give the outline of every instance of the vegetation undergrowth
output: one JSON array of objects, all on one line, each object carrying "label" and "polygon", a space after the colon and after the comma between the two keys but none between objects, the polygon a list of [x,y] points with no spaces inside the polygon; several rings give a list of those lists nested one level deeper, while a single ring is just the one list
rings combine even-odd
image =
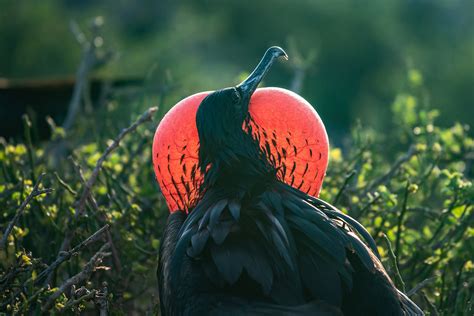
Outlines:
[{"label": "vegetation undergrowth", "polygon": [[[154,108],[139,116],[142,105],[131,107],[118,99],[110,99],[101,108],[80,117],[72,129],[66,131],[49,119],[52,137],[49,141],[41,142],[36,139],[34,126],[28,117],[24,118],[25,134],[21,141],[0,139],[0,313],[21,314],[46,312],[91,313],[97,310],[114,314],[157,314],[159,307],[155,274],[161,232],[168,212],[153,175],[151,157],[151,144],[158,116]],[[457,122],[450,127],[437,126],[436,119],[440,113],[431,106],[416,70],[410,70],[406,90],[396,96],[392,105],[393,124],[382,131],[357,124],[340,148],[331,147],[329,166],[321,197],[357,219],[367,228],[377,242],[384,264],[395,283],[419,304],[430,315],[472,315],[474,234],[473,221],[474,189],[471,182],[474,171],[474,140],[469,135],[469,127]],[[124,119],[124,113],[130,113],[131,120]],[[127,125],[132,127],[119,133]]]}]

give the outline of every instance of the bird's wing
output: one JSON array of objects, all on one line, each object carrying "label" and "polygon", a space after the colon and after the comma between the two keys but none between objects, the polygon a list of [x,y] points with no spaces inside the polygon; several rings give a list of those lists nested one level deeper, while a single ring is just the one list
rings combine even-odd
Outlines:
[{"label": "bird's wing", "polygon": [[326,214],[331,219],[340,221],[348,227],[353,231],[363,238],[364,242],[368,245],[374,255],[375,254],[379,260],[380,259],[380,255],[377,247],[373,239],[368,231],[357,221],[348,215],[343,213],[335,207],[327,202],[318,198],[308,195],[301,191],[289,186],[283,185],[285,189],[292,192],[296,196],[300,199],[312,205],[318,209]]},{"label": "bird's wing", "polygon": [[348,258],[349,254],[355,254],[367,271],[375,271],[376,267],[371,252],[363,242],[348,227],[344,221],[335,220],[330,217],[321,209],[306,200],[307,195],[284,184],[276,188],[280,194],[276,195],[269,192],[262,196],[262,200],[273,209],[284,208],[284,217],[294,238],[298,254],[298,266],[305,290],[309,292],[313,298],[319,298],[337,306],[341,305],[346,294],[352,291],[354,269]]},{"label": "bird's wing", "polygon": [[[358,239],[360,236],[362,239],[370,249],[368,252],[374,265],[376,278],[379,278],[379,284],[392,289],[388,289],[388,293],[398,299],[398,304],[400,304],[405,315],[416,316],[421,316],[425,314],[406,294],[395,288],[384,268],[380,261],[380,255],[376,246],[375,242],[371,236],[361,224],[351,217],[343,213],[330,204],[322,200],[305,194],[297,190],[290,188],[291,191],[301,199],[311,204],[326,214],[330,218],[338,222],[343,223],[344,227],[348,230],[348,234],[357,234],[353,236]],[[389,304],[382,300],[381,300],[380,304]],[[358,258],[362,261],[362,256]]]},{"label": "bird's wing", "polygon": [[158,264],[157,275],[159,290],[160,306],[162,315],[166,315],[165,306],[170,306],[173,304],[170,300],[174,299],[174,294],[172,290],[170,281],[171,265],[171,261],[178,238],[180,229],[184,222],[186,217],[185,213],[181,211],[177,211],[170,214],[161,239]]}]

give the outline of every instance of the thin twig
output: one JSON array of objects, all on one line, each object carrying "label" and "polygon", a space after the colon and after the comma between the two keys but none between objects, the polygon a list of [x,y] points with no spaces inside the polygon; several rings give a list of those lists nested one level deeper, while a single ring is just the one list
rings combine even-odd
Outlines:
[{"label": "thin twig", "polygon": [[421,295],[426,303],[430,308],[430,315],[433,316],[438,316],[439,314],[436,307],[428,298],[424,292],[425,291],[421,291],[422,295]]},{"label": "thin twig", "polygon": [[8,270],[4,272],[0,279],[0,292],[3,292],[7,286],[10,286],[12,282],[17,276],[18,275],[25,272],[27,272],[32,269],[30,268],[25,268],[22,264],[22,259],[18,258],[14,265],[9,268],[8,269]]},{"label": "thin twig", "polygon": [[[114,244],[110,230],[106,230],[106,236],[107,242],[109,242],[111,246],[111,250],[113,255],[113,259],[114,265],[119,275],[122,269],[120,260],[117,249]],[[97,217],[101,223],[106,224],[107,222],[106,215],[100,211],[96,200],[94,197],[92,192],[90,192],[88,200],[89,205],[93,210],[97,216]],[[86,184],[80,164],[71,157],[69,157],[77,171],[81,182],[85,187]],[[79,216],[76,212],[75,217]]]},{"label": "thin twig", "polygon": [[40,273],[35,281],[36,286],[44,278],[48,279],[48,277],[59,265],[68,260],[74,255],[81,251],[84,248],[90,244],[95,241],[102,235],[104,231],[108,231],[109,225],[105,225],[72,249],[68,251],[64,251],[60,253],[54,262],[46,269]]},{"label": "thin twig", "polygon": [[419,283],[405,294],[409,297],[410,297],[417,293],[420,290],[437,279],[436,275],[435,277],[428,278]]},{"label": "thin twig", "polygon": [[[446,223],[447,222],[446,220],[449,216],[456,205],[458,201],[459,195],[459,191],[455,189],[454,196],[451,202],[448,207],[447,210],[443,211],[441,215],[439,217],[440,219],[439,224],[430,239],[428,243],[429,244],[431,245],[434,241],[438,239],[439,235],[442,231],[442,229]],[[432,245],[432,250],[436,250],[436,245]]]},{"label": "thin twig", "polygon": [[[75,217],[83,215],[85,209],[86,201],[91,197],[92,188],[96,181],[103,164],[111,152],[115,150],[119,146],[122,139],[128,134],[136,130],[138,126],[152,119],[153,114],[157,111],[157,107],[152,107],[142,114],[138,120],[133,123],[130,127],[123,129],[114,141],[107,147],[105,151],[102,155],[97,162],[95,167],[91,175],[85,184],[83,190],[79,199],[75,203]],[[67,232],[60,249],[60,251],[64,251],[68,248],[73,237],[75,233],[75,229],[70,227],[73,223],[69,222]]]},{"label": "thin twig", "polygon": [[411,182],[407,181],[405,189],[404,199],[403,201],[402,208],[398,217],[397,224],[397,230],[395,248],[395,256],[398,257],[401,251],[400,252],[401,244],[400,246],[401,238],[402,226],[405,214],[406,214],[409,191],[410,183]]},{"label": "thin twig", "polygon": [[157,111],[157,107],[153,107],[148,110],[134,123],[130,127],[123,129],[116,139],[110,144],[102,155],[97,162],[95,167],[90,177],[86,183],[85,187],[77,204],[76,211],[77,213],[82,214],[85,207],[85,203],[96,181],[103,164],[107,158],[109,154],[113,151],[119,146],[120,142],[127,134],[136,130],[138,126],[147,121],[151,120],[153,114]]},{"label": "thin twig", "polygon": [[160,252],[158,251],[150,251],[145,249],[138,245],[136,241],[134,243],[134,247],[141,252],[147,255],[151,256],[155,256]]},{"label": "thin twig", "polygon": [[405,154],[397,159],[388,172],[370,184],[364,191],[364,195],[369,192],[372,191],[380,185],[381,185],[389,181],[400,167],[406,162],[410,160],[417,152],[416,147],[412,145]]},{"label": "thin twig", "polygon": [[77,192],[73,189],[62,179],[60,177],[57,172],[54,172],[54,174],[59,184],[62,186],[69,192],[73,195],[76,196],[77,194]]},{"label": "thin twig", "polygon": [[69,300],[66,304],[61,310],[61,312],[63,312],[72,308],[75,306],[79,305],[81,302],[90,300],[94,298],[97,292],[97,290],[93,289],[86,294],[76,299]]},{"label": "thin twig", "polygon": [[73,164],[74,168],[75,169],[82,184],[85,185],[85,180],[83,171],[81,165],[75,160],[73,156],[69,156],[68,158],[71,162]]},{"label": "thin twig", "polygon": [[63,293],[73,285],[77,284],[81,282],[86,281],[95,270],[95,269],[102,261],[106,257],[111,253],[105,252],[110,246],[107,242],[99,250],[89,261],[84,267],[83,270],[65,281],[52,295],[50,295],[45,304],[42,308],[42,311],[45,312],[51,309],[56,299]]},{"label": "thin twig", "polygon": [[405,292],[405,284],[401,276],[399,269],[398,270],[397,258],[394,252],[393,251],[390,241],[387,235],[383,234],[384,239],[387,245],[388,250],[389,258],[392,263],[396,277],[397,285],[401,287],[402,292],[406,293]]},{"label": "thin twig", "polygon": [[373,197],[370,201],[359,210],[355,216],[357,217],[355,218],[362,218],[365,214],[370,208],[370,207],[376,203],[381,199],[381,195],[376,195],[378,196]]},{"label": "thin twig", "polygon": [[41,174],[38,179],[31,192],[27,197],[21,204],[17,210],[14,216],[8,225],[4,233],[0,242],[0,249],[4,249],[6,246],[8,237],[13,229],[13,228],[17,223],[18,219],[20,218],[27,206],[31,201],[33,199],[37,196],[50,193],[54,190],[50,188],[44,189],[39,189],[39,186],[45,174]]},{"label": "thin twig", "polygon": [[[78,174],[80,182],[81,182],[82,186],[86,187],[86,180],[85,180],[82,166],[72,157],[70,156],[69,158],[73,164]],[[92,191],[91,192],[90,190],[88,198],[87,196],[87,203],[88,201],[90,207],[96,212],[99,210],[98,205]],[[84,214],[75,212],[74,217],[75,219]],[[77,202],[78,201],[74,202],[77,203]]]},{"label": "thin twig", "polygon": [[[117,249],[115,246],[110,230],[106,230],[106,238],[110,245],[113,257],[114,265],[119,275],[121,273],[122,267],[118,253]],[[95,212],[96,216],[100,223],[105,224],[107,223],[107,219],[105,214],[99,208],[96,200],[94,197],[92,192],[90,192],[88,200],[89,205],[93,210]],[[81,166],[71,157],[71,159],[78,171],[82,185],[86,185],[85,179],[84,179]],[[105,167],[103,170],[105,171]]]},{"label": "thin twig", "polygon": [[457,241],[464,233],[467,229],[474,221],[474,212],[470,212],[469,216],[463,217],[468,211],[472,205],[470,204],[465,204],[463,212],[459,219],[458,218],[459,223],[448,231],[444,237],[433,245],[431,249],[436,250],[442,247],[448,243],[452,243]]},{"label": "thin twig", "polygon": [[122,265],[120,259],[120,255],[119,257],[118,251],[113,240],[110,230],[107,230],[106,235],[107,240],[110,245],[112,254],[113,262],[119,276],[122,270]]},{"label": "thin twig", "polygon": [[340,197],[344,191],[347,186],[349,182],[354,176],[357,173],[356,170],[352,170],[349,174],[346,175],[344,182],[342,186],[336,196],[332,204],[335,205],[336,205]]}]

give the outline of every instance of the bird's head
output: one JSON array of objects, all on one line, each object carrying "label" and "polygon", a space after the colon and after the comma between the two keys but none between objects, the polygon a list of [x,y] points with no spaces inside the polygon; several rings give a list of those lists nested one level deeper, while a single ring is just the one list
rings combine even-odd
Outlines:
[{"label": "bird's head", "polygon": [[196,114],[196,122],[200,144],[199,154],[200,166],[201,171],[204,172],[207,166],[220,157],[223,160],[232,163],[232,156],[238,159],[241,152],[243,154],[250,149],[245,148],[245,136],[242,129],[245,121],[249,118],[249,103],[252,96],[275,60],[279,57],[288,58],[283,49],[274,45],[267,50],[259,63],[254,70],[243,82],[236,86],[218,90],[207,95],[200,104]]},{"label": "bird's head", "polygon": [[206,168],[215,161],[216,155],[231,155],[247,149],[242,144],[242,137],[251,137],[265,154],[268,160],[278,171],[277,175],[278,179],[313,196],[318,196],[327,166],[328,158],[328,140],[324,125],[319,116],[311,105],[299,95],[281,88],[257,88],[263,78],[278,57],[288,57],[280,47],[271,47],[266,52],[254,71],[241,83],[237,86],[211,92],[201,92],[183,99],[170,110],[161,121],[156,131],[153,143],[153,160],[156,177],[171,212],[179,210],[188,211],[198,202]]}]

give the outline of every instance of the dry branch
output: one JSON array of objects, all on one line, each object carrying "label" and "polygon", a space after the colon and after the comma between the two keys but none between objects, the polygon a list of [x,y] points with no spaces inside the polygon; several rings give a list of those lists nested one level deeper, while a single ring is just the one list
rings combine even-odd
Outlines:
[{"label": "dry branch", "polygon": [[[107,240],[110,244],[113,257],[114,264],[117,271],[119,273],[121,272],[122,268],[118,254],[117,248],[116,248],[109,230],[107,230],[106,235]],[[100,212],[97,202],[95,198],[91,192],[89,193],[88,202],[89,204],[97,215],[101,223],[105,224],[107,222],[106,217],[103,213]],[[86,186],[86,181],[85,181],[81,165],[71,157],[69,157],[78,173],[82,185]],[[76,212],[75,216],[77,217],[78,215]]]},{"label": "dry branch", "polygon": [[151,120],[153,115],[157,110],[156,106],[148,110],[134,123],[130,127],[123,129],[116,139],[107,148],[97,162],[92,174],[86,183],[85,187],[77,204],[76,213],[81,214],[84,210],[86,201],[90,193],[92,188],[96,181],[103,164],[107,158],[109,154],[119,146],[120,142],[127,134],[136,130],[138,126],[147,121]]},{"label": "dry branch", "polygon": [[107,282],[103,282],[103,287],[101,291],[97,291],[97,293],[95,297],[95,302],[99,309],[99,315],[102,316],[107,316],[108,312],[109,303],[108,300],[108,293]]},{"label": "dry branch", "polygon": [[45,304],[41,309],[45,312],[51,309],[56,299],[68,289],[73,285],[83,282],[89,279],[90,275],[94,272],[96,267],[101,263],[104,258],[111,254],[105,251],[110,247],[109,243],[105,243],[99,250],[89,261],[84,267],[83,270],[65,281],[47,300]]},{"label": "dry branch", "polygon": [[430,277],[432,278],[428,278],[419,283],[405,294],[409,297],[410,297],[417,293],[420,290],[437,279],[437,277]]},{"label": "dry branch", "polygon": [[68,260],[74,255],[81,251],[84,248],[90,244],[98,239],[109,227],[109,225],[105,225],[79,244],[72,249],[68,251],[64,251],[60,252],[58,256],[54,262],[46,269],[39,274],[35,282],[36,285],[40,283],[44,278],[48,279],[49,276],[59,265]]},{"label": "dry branch", "polygon": [[[152,119],[153,114],[157,111],[157,107],[152,107],[140,116],[140,118],[127,128],[123,129],[120,133],[108,147],[99,159],[89,179],[86,181],[80,197],[75,203],[75,218],[82,215],[85,209],[86,201],[90,199],[92,188],[96,181],[103,164],[111,152],[113,152],[119,146],[122,139],[128,134],[136,130],[138,126]],[[66,235],[61,246],[60,251],[65,251],[69,246],[71,241],[75,234],[75,228],[71,227],[72,225],[71,220],[68,224],[68,228],[66,232]]]},{"label": "dry branch", "polygon": [[97,50],[102,45],[97,44],[102,42],[95,39],[100,38],[100,33],[103,22],[101,18],[97,17],[92,24],[92,35],[90,40],[87,40],[84,34],[75,22],[71,22],[71,30],[75,36],[78,43],[82,46],[83,54],[80,65],[76,74],[76,80],[72,96],[70,101],[66,118],[63,124],[64,129],[68,129],[72,126],[79,111],[80,106],[83,94],[87,86],[89,74],[93,69],[99,65],[104,63],[111,58],[112,54],[113,53],[109,52],[103,56],[99,56]]},{"label": "dry branch", "polygon": [[83,295],[76,299],[70,299],[62,309],[61,312],[67,311],[68,310],[80,304],[81,302],[90,300],[94,299],[95,296],[97,292],[98,291],[94,289],[90,291],[89,291],[84,295]]}]

